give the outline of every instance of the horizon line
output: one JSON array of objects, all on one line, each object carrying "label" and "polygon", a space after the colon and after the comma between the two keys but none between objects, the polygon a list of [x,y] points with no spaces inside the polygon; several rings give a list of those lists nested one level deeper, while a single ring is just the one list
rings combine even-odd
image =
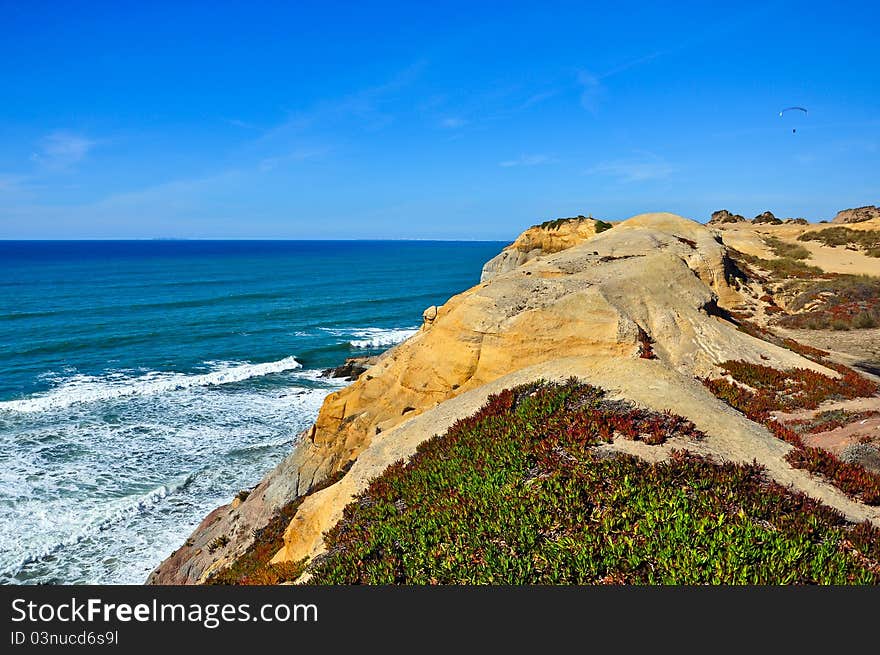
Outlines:
[{"label": "horizon line", "polygon": [[415,242],[472,242],[477,243],[506,241],[506,239],[433,238],[298,238],[276,237],[171,237],[84,237],[62,238],[10,238],[0,237],[0,243],[21,242],[118,242],[122,241],[131,242],[166,242],[245,241],[264,242],[275,241],[279,242],[290,241],[305,241],[328,242],[346,241],[359,242],[381,242],[392,241]]}]

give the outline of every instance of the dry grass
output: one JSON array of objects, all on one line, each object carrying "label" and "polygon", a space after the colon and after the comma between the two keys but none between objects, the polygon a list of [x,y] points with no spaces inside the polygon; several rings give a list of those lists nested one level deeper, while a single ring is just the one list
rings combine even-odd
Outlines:
[{"label": "dry grass", "polygon": [[834,226],[823,230],[804,233],[798,237],[798,241],[818,241],[824,245],[831,247],[842,246],[860,250],[872,257],[880,257],[880,231],[874,230],[854,230],[840,226]]},{"label": "dry grass", "polygon": [[798,260],[808,259],[811,253],[805,248],[797,244],[786,242],[774,237],[765,237],[764,241],[777,257]]}]

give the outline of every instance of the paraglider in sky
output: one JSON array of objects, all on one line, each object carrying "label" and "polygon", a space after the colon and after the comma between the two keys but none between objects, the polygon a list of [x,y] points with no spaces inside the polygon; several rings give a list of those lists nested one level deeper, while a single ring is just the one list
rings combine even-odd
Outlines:
[{"label": "paraglider in sky", "polygon": [[[786,112],[791,111],[800,111],[807,115],[807,109],[802,107],[796,106],[791,106],[793,107],[788,107],[784,109],[779,112],[779,116],[782,117]],[[796,133],[796,128],[792,128],[792,133]]]}]

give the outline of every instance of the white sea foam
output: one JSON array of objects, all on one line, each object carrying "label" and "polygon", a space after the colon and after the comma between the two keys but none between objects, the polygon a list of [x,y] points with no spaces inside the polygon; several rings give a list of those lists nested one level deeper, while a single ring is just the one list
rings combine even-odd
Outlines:
[{"label": "white sea foam", "polygon": [[353,348],[364,349],[375,349],[393,346],[406,340],[417,332],[417,328],[390,328],[392,329],[370,327],[352,330],[351,335],[356,338],[352,339],[348,342]]},{"label": "white sea foam", "polygon": [[154,371],[135,377],[124,373],[113,373],[103,376],[77,375],[67,378],[57,387],[46,393],[19,400],[0,402],[0,411],[23,412],[37,412],[68,407],[75,404],[109,400],[129,396],[157,394],[196,387],[206,387],[239,382],[253,378],[300,368],[301,364],[292,356],[277,361],[257,364],[236,362],[215,362],[216,370],[203,374],[188,374]]},{"label": "white sea foam", "polygon": [[313,421],[326,394],[336,388],[335,381],[312,378],[303,370],[296,370],[284,386],[192,386],[164,393],[113,396],[101,402],[76,404],[46,413],[8,413],[0,424],[0,452],[6,453],[0,478],[0,583],[40,582],[142,584],[150,570],[179,546],[210,510],[230,501],[238,490],[251,487],[288,452],[297,434]]},{"label": "white sea foam", "polygon": [[137,497],[120,499],[119,501],[108,503],[99,508],[95,508],[85,516],[77,515],[75,519],[77,527],[58,541],[42,545],[38,550],[32,550],[24,555],[19,566],[24,566],[81,542],[111,528],[116,523],[133,518],[137,515],[147,513],[166,498],[187,487],[193,480],[196,474],[192,473],[179,481],[161,485],[147,493]]}]

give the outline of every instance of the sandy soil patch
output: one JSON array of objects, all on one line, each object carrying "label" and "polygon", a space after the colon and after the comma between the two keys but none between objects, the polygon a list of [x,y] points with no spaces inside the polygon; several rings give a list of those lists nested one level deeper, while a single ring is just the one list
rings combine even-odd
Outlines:
[{"label": "sandy soil patch", "polygon": [[[844,274],[880,276],[880,258],[870,257],[859,251],[848,249],[842,246],[834,247],[823,246],[819,241],[798,241],[797,237],[807,232],[813,232],[833,226],[829,224],[816,225],[740,226],[726,228],[722,231],[724,243],[740,252],[765,259],[776,259],[775,253],[765,244],[763,237],[774,237],[784,242],[795,244],[807,249],[811,256],[804,262],[810,265],[817,266],[828,272]],[[880,230],[880,225],[876,220],[863,223],[844,226],[856,230]]]}]

